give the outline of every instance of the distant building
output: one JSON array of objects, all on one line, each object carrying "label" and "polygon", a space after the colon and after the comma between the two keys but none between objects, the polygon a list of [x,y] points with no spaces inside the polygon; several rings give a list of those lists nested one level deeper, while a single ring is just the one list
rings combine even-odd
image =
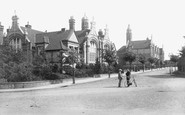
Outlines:
[{"label": "distant building", "polygon": [[145,56],[147,58],[151,57],[159,59],[163,61],[164,61],[164,53],[163,48],[159,48],[158,46],[153,43],[152,39],[147,38],[146,40],[141,40],[133,41],[132,38],[132,33],[130,28],[130,24],[127,29],[126,36],[126,46],[122,46],[117,52],[118,56],[120,57],[120,61],[122,60],[121,58],[124,53],[124,52],[129,51],[130,51],[136,54],[137,55],[141,54]]}]

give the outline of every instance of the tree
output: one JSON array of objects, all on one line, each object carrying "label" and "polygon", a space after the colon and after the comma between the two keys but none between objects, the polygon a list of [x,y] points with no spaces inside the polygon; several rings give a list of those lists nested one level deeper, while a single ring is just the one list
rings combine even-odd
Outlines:
[{"label": "tree", "polygon": [[116,63],[118,58],[117,59],[116,50],[112,49],[107,49],[106,51],[105,49],[104,57],[103,55],[104,61],[108,63],[108,69],[109,79],[110,77],[110,67]]},{"label": "tree", "polygon": [[183,49],[180,50],[180,57],[185,57],[185,46],[181,48]]},{"label": "tree", "polygon": [[170,54],[170,61],[176,64],[174,65],[177,66],[177,63],[179,59],[179,56],[177,55],[172,54],[171,56]]},{"label": "tree", "polygon": [[72,75],[73,84],[75,84],[75,70],[76,66],[75,68],[77,62],[79,61],[79,56],[77,51],[73,49],[72,49],[68,51],[69,55],[66,59],[66,63],[67,63],[73,67],[73,77]]},{"label": "tree", "polygon": [[131,71],[131,67],[132,63],[136,60],[136,55],[132,52],[127,51],[127,52],[124,53],[123,60],[126,60],[124,61],[129,62],[130,67],[130,71]]},{"label": "tree", "polygon": [[155,62],[155,58],[151,57],[149,57],[148,60],[149,64],[150,62],[151,69],[152,71],[152,66]]},{"label": "tree", "polygon": [[145,69],[145,67],[146,59],[144,55],[140,54],[138,58],[138,60],[143,66],[143,73]]},{"label": "tree", "polygon": [[183,49],[180,50],[180,57],[179,57],[177,65],[178,65],[178,70],[184,72],[185,70],[185,46],[181,48]]}]

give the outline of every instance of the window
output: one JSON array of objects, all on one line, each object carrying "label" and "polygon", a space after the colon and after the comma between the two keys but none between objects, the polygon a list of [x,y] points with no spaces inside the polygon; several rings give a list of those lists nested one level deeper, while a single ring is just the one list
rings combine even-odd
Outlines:
[{"label": "window", "polygon": [[90,53],[90,61],[91,61],[95,62],[96,58],[97,48],[95,41],[90,41],[90,45],[89,49]]},{"label": "window", "polygon": [[17,52],[17,50],[22,48],[21,45],[22,47],[21,43],[22,45],[21,40],[20,38],[15,38],[10,41],[10,45],[15,49],[16,49]]}]

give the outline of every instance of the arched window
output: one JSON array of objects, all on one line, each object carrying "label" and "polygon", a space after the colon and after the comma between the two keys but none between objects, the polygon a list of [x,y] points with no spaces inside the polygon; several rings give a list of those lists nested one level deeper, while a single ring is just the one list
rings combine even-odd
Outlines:
[{"label": "arched window", "polygon": [[90,41],[89,54],[90,52],[90,60],[91,62],[95,62],[96,58],[97,48],[95,41]]},{"label": "arched window", "polygon": [[11,38],[10,44],[15,50],[16,48],[16,52],[17,50],[22,48],[22,44],[21,46],[22,43],[20,38],[13,38],[12,40]]}]

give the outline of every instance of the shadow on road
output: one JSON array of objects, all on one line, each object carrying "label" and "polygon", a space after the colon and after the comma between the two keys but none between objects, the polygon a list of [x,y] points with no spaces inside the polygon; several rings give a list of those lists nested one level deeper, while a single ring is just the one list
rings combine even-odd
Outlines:
[{"label": "shadow on road", "polygon": [[128,87],[120,86],[122,87],[114,86],[107,86],[102,88],[126,88]]},{"label": "shadow on road", "polygon": [[172,74],[173,75],[167,74],[163,75],[147,75],[146,77],[160,78],[168,79],[169,78],[185,78],[185,76],[176,75]]}]

